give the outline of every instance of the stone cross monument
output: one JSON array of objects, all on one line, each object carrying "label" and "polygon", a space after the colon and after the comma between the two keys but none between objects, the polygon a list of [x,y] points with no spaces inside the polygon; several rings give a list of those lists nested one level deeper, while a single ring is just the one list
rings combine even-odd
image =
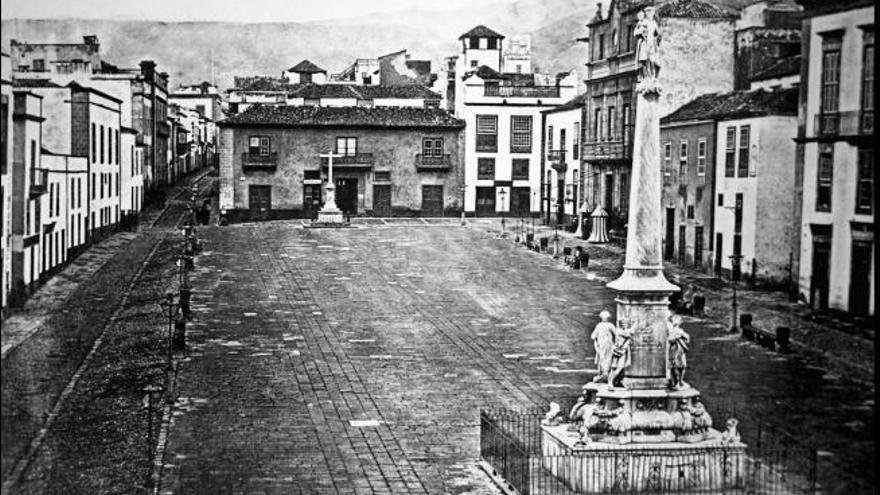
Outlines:
[{"label": "stone cross monument", "polygon": [[328,181],[325,187],[326,195],[326,200],[323,206],[319,212],[317,222],[323,224],[343,224],[343,214],[338,208],[335,202],[335,184],[333,178],[333,159],[344,155],[329,152],[325,154],[320,154],[319,157],[328,159]]}]

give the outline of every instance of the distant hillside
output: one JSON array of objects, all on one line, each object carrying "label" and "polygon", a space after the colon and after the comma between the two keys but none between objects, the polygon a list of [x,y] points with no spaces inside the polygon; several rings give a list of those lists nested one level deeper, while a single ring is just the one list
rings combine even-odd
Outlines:
[{"label": "distant hillside", "polygon": [[[373,57],[406,48],[414,58],[431,60],[433,69],[437,70],[444,57],[456,54],[459,47],[458,36],[477,24],[485,24],[506,35],[531,34],[538,68],[552,72],[583,68],[583,54],[570,50],[576,43],[573,39],[586,34],[585,24],[594,9],[577,0],[522,0],[513,4],[499,4],[466,11],[428,12],[416,10],[388,15],[376,15],[330,22],[296,23],[227,23],[124,21],[69,19],[25,20],[2,20],[2,44],[7,51],[10,39],[34,42],[79,42],[84,34],[97,34],[101,42],[103,58],[110,63],[125,67],[135,67],[141,59],[154,59],[161,70],[169,73],[173,85],[210,80],[213,53],[215,81],[222,88],[229,88],[235,75],[277,75],[306,57],[330,72],[339,72],[357,57]],[[542,27],[564,21],[570,30],[579,28],[579,32],[567,36],[554,33],[550,36],[542,33]]]},{"label": "distant hillside", "polygon": [[[120,21],[71,19],[31,20],[11,19],[2,21],[2,47],[8,48],[9,39],[34,42],[79,42],[83,35],[96,34],[100,39],[104,60],[123,67],[135,67],[141,59],[154,59],[160,70],[170,73],[172,87],[211,79],[212,57],[214,61],[214,79],[221,90],[230,87],[235,75],[277,75],[306,57],[330,72],[339,72],[357,57],[373,57],[406,48],[415,59],[430,59],[436,72],[444,57],[456,54],[459,49],[458,36],[477,24],[484,24],[505,35],[528,34],[532,36],[533,66],[541,71],[553,73],[576,69],[582,82],[585,75],[586,47],[575,40],[588,34],[585,25],[595,12],[595,0],[520,0],[513,3],[490,4],[483,7],[437,12],[416,9],[388,14],[380,14],[330,21],[303,23],[251,23]],[[711,0],[714,4],[735,10],[752,0]]]}]

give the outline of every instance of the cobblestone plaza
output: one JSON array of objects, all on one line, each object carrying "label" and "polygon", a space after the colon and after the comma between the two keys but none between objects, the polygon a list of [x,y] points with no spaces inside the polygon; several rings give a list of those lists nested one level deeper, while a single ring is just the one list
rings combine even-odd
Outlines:
[{"label": "cobblestone plaza", "polygon": [[[193,321],[188,335],[190,349],[179,375],[179,395],[168,431],[161,486],[163,492],[290,493],[291,486],[304,493],[493,493],[497,490],[477,465],[479,441],[478,410],[485,407],[542,408],[550,401],[572,400],[594,372],[588,336],[600,310],[613,307],[612,294],[602,282],[565,269],[559,260],[526,250],[478,226],[461,227],[450,221],[384,221],[349,229],[303,229],[298,223],[274,222],[201,230],[205,247],[193,276]],[[835,463],[868,469],[873,445],[866,434],[873,426],[871,392],[795,357],[775,354],[726,333],[720,325],[689,319],[684,325],[693,338],[690,383],[704,391],[707,403],[734,404],[741,424],[756,420],[773,422],[826,447],[822,454]]]}]

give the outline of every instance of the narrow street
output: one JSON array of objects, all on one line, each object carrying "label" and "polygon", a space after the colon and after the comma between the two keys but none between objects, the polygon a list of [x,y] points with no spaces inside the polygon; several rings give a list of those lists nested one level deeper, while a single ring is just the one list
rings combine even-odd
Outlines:
[{"label": "narrow street", "polygon": [[[479,437],[478,410],[485,407],[528,408],[572,400],[593,371],[589,334],[602,308],[613,309],[612,295],[602,283],[562,269],[558,261],[482,231],[458,226],[456,221],[399,221],[339,230],[308,230],[291,221],[201,229],[205,250],[198,259],[193,277],[195,321],[189,327],[190,354],[182,367],[180,393],[169,429],[161,487],[162,493],[289,493],[292,485],[302,493],[492,493],[496,490],[476,465]],[[795,355],[779,355],[725,333],[719,324],[685,320],[693,340],[687,381],[702,391],[706,403],[718,410],[734,410],[744,431],[752,420],[774,424],[821,448],[820,478],[830,483],[847,475],[826,466],[849,466],[853,472],[873,477],[873,392],[805,362]]]}]

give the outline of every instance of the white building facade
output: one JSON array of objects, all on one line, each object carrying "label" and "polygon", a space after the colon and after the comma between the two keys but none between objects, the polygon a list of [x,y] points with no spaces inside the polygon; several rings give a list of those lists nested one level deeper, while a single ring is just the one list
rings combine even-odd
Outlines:
[{"label": "white building facade", "polygon": [[810,0],[801,2],[805,8],[803,55],[807,58],[807,67],[802,79],[802,95],[799,113],[799,143],[802,147],[799,168],[802,175],[802,195],[798,241],[800,245],[798,288],[800,296],[814,308],[844,311],[857,316],[874,315],[876,254],[874,238],[874,178],[876,171],[874,152],[873,102],[874,86],[874,7],[872,2],[856,1],[828,3]]},{"label": "white building facade", "polygon": [[456,61],[455,80],[455,115],[466,121],[467,137],[465,141],[465,211],[477,215],[531,215],[541,211],[543,164],[542,159],[543,111],[560,105],[574,97],[576,92],[577,77],[574,71],[555,80],[555,84],[549,85],[540,84],[538,75],[501,73],[503,36],[484,26],[478,26],[460,36],[461,52]]}]

